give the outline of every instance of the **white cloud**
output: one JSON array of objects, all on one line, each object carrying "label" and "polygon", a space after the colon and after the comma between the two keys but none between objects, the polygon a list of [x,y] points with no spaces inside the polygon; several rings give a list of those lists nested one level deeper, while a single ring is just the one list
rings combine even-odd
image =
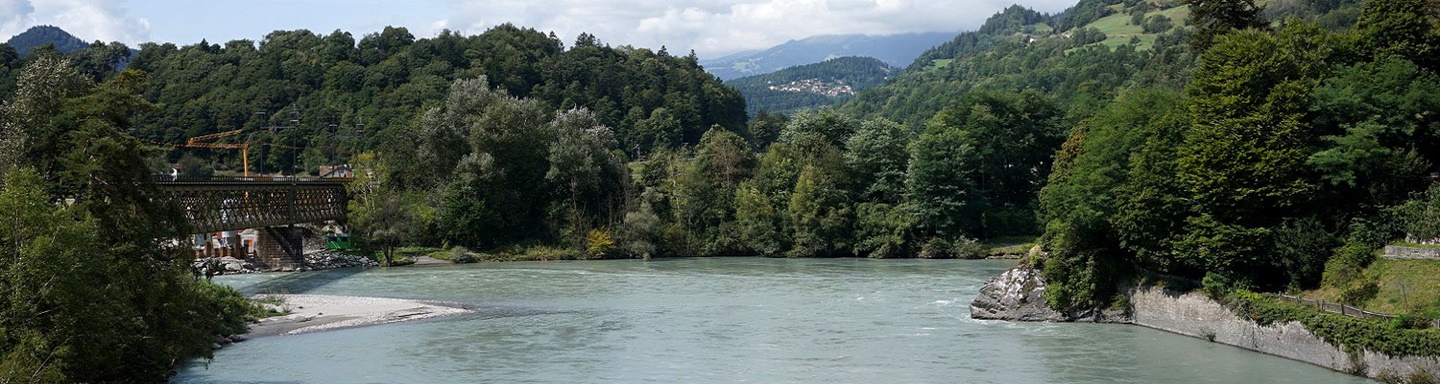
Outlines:
[{"label": "white cloud", "polygon": [[7,38],[36,25],[55,25],[86,41],[119,41],[133,46],[141,42],[149,40],[150,25],[147,19],[130,17],[126,8],[121,5],[119,0],[0,0],[0,15],[11,15],[0,18],[0,36]]},{"label": "white cloud", "polygon": [[[989,16],[1012,4],[1014,0],[707,0],[677,2],[653,0],[559,0],[540,3],[516,0],[456,1],[452,2],[451,16],[435,24],[476,34],[504,22],[556,33],[568,42],[581,32],[588,32],[613,45],[628,44],[655,48],[664,45],[676,54],[692,48],[703,55],[711,56],[742,50],[769,47],[789,40],[828,34],[859,34],[882,35],[919,32],[955,32],[975,29]],[[1074,0],[1028,0],[1026,5],[1043,12],[1054,13],[1074,4]]]}]

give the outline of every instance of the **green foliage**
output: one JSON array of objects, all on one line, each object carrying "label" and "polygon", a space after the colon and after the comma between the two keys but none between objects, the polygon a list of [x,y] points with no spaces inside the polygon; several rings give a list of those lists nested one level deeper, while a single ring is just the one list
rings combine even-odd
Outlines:
[{"label": "green foliage", "polygon": [[1212,298],[1223,298],[1229,295],[1232,291],[1236,289],[1237,282],[1225,275],[1209,271],[1201,281],[1201,286],[1204,292]]},{"label": "green foliage", "polygon": [[[276,134],[258,133],[255,140],[314,147],[339,145],[347,151],[326,150],[304,160],[319,162],[301,167],[343,163],[351,152],[381,151],[405,132],[414,118],[443,98],[452,81],[483,76],[507,94],[534,100],[548,115],[550,110],[588,109],[602,125],[612,128],[622,150],[632,156],[653,151],[652,145],[697,144],[704,131],[715,125],[742,132],[746,117],[742,95],[704,72],[694,58],[626,46],[613,47],[597,42],[565,48],[555,35],[504,23],[474,36],[448,31],[429,38],[417,38],[404,28],[390,27],[360,37],[341,30],[322,35],[305,30],[274,31],[258,41],[247,40],[179,46],[167,43],[145,43],[129,67],[149,72],[154,79],[145,92],[150,100],[164,105],[162,110],[141,117],[136,134],[154,141],[178,143],[189,137],[237,129],[257,129],[263,126],[296,126]],[[267,159],[255,170],[265,173],[292,169],[290,149],[269,146],[252,147],[251,158]],[[198,149],[193,154],[216,162],[221,170],[238,168],[239,153]]]},{"label": "green foliage", "polygon": [[1407,235],[1415,239],[1440,239],[1440,183],[1431,187],[1424,192],[1405,202],[1396,209],[1402,221],[1402,226]]},{"label": "green foliage", "polygon": [[972,95],[962,102],[947,108],[936,116],[918,142],[911,165],[910,189],[919,214],[921,227],[935,234],[980,237],[1031,234],[1038,229],[1033,216],[1036,195],[1047,176],[1053,154],[1061,143],[1060,112],[1048,98],[1034,91],[1019,94],[981,93]]},{"label": "green foliage", "polygon": [[383,173],[407,182],[391,181],[398,187],[439,197],[427,202],[436,212],[435,220],[440,239],[455,244],[480,247],[511,244],[528,239],[583,238],[587,230],[621,209],[622,189],[628,173],[615,152],[615,137],[587,110],[570,110],[547,117],[544,107],[534,100],[512,97],[502,90],[491,89],[486,79],[456,81],[444,105],[427,111],[419,121],[417,129],[406,133],[418,149],[417,161],[396,161]]},{"label": "green foliage", "polygon": [[915,224],[915,218],[908,205],[893,206],[883,203],[859,203],[856,208],[855,239],[855,254],[876,258],[888,258],[909,257],[914,247],[914,239],[911,232]]},{"label": "green foliage", "polygon": [[765,256],[776,256],[784,249],[785,237],[779,230],[780,216],[767,197],[752,183],[745,183],[735,190],[735,225],[738,229],[741,248]]},{"label": "green foliage", "polygon": [[1322,279],[1327,257],[1334,253],[1334,250],[1340,243],[1334,234],[1324,228],[1323,224],[1318,218],[1310,217],[1288,221],[1274,232],[1275,246],[1275,255],[1282,267],[1290,276],[1288,287],[1298,289],[1317,286]]},{"label": "green foliage", "polygon": [[839,148],[844,148],[847,139],[860,128],[860,122],[833,109],[826,108],[818,111],[797,114],[780,134],[779,141],[792,145],[801,145],[806,143],[810,140],[817,140]]},{"label": "green foliage", "polygon": [[1145,33],[1161,33],[1166,32],[1173,28],[1172,22],[1170,18],[1159,14],[1155,14],[1144,19],[1142,27]]},{"label": "green foliage", "polygon": [[1366,320],[1320,311],[1312,307],[1286,302],[1280,302],[1246,290],[1236,290],[1227,296],[1227,302],[1241,317],[1253,319],[1259,324],[1264,325],[1296,321],[1304,325],[1306,329],[1322,339],[1350,351],[1368,350],[1394,356],[1440,356],[1440,330],[1432,329],[1421,330],[1390,327],[1381,322]]},{"label": "green foliage", "polygon": [[145,74],[128,70],[88,90],[77,85],[87,81],[63,61],[40,58],[27,67],[16,92],[17,99],[4,106],[6,140],[20,156],[4,158],[0,190],[0,290],[5,298],[0,304],[0,382],[146,382],[164,380],[176,360],[209,356],[212,336],[243,330],[245,319],[258,311],[233,292],[198,281],[190,273],[185,251],[166,240],[183,237],[186,228],[178,209],[164,203],[150,179],[149,152],[136,140],[123,133],[130,125],[129,116],[154,107],[138,95],[145,87]]},{"label": "green foliage", "polygon": [[383,177],[387,174],[382,163],[378,162],[373,154],[360,154],[354,158],[352,165],[358,169],[354,181],[347,185],[350,198],[347,204],[349,223],[352,230],[358,234],[361,242],[378,248],[382,256],[376,260],[384,266],[396,265],[395,247],[402,242],[411,241],[415,238],[417,229],[425,227],[424,214],[430,210],[420,204],[421,200],[405,194],[383,184]]},{"label": "green foliage", "polygon": [[604,259],[613,254],[618,249],[610,230],[594,229],[587,234],[586,247],[586,254],[592,258]]},{"label": "green foliage", "polygon": [[769,113],[765,110],[759,110],[749,122],[748,129],[752,136],[755,149],[762,152],[771,144],[777,141],[783,129],[789,123],[789,119],[786,115],[777,113]]},{"label": "green foliage", "polygon": [[857,132],[846,141],[844,157],[846,165],[851,172],[858,200],[894,204],[901,202],[904,198],[907,167],[911,134],[904,126],[884,119],[876,119],[862,123]]},{"label": "green foliage", "polygon": [[1195,26],[1199,29],[1191,38],[1192,52],[1204,52],[1214,44],[1217,38],[1231,31],[1265,27],[1266,23],[1263,19],[1260,12],[1262,8],[1253,0],[1185,0],[1184,3],[1191,6],[1191,13],[1189,24]]},{"label": "green foliage", "polygon": [[1324,285],[1344,289],[1352,289],[1357,285],[1364,284],[1362,271],[1375,260],[1375,248],[1362,243],[1351,241],[1334,251],[1334,255],[1326,262],[1322,281]]},{"label": "green foliage", "polygon": [[847,252],[850,248],[850,230],[852,215],[845,192],[840,188],[834,176],[815,166],[807,166],[802,169],[790,197],[787,213],[788,232],[792,241],[792,247],[788,255],[792,257],[815,256],[831,256]]}]

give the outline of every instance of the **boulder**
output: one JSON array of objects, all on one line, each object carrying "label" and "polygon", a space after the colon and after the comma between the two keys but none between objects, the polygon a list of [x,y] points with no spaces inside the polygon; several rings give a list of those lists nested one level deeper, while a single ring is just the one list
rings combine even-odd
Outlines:
[{"label": "boulder", "polygon": [[1066,321],[1066,316],[1060,312],[1050,308],[1046,305],[1044,280],[1037,269],[1020,266],[1006,271],[985,283],[976,298],[971,302],[971,317],[979,319],[1011,320],[1018,321]]},{"label": "boulder", "polygon": [[1084,322],[1127,323],[1131,320],[1123,310],[1092,309],[1064,312],[1049,308],[1045,297],[1046,283],[1039,270],[1023,263],[984,283],[977,297],[971,302],[971,317],[978,319],[1048,322]]}]

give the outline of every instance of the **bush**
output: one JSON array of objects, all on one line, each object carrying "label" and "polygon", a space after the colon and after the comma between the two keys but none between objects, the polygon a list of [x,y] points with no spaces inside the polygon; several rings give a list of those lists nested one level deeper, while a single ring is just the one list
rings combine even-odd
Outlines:
[{"label": "bush", "polygon": [[1432,329],[1421,330],[1393,327],[1393,323],[1362,319],[1321,311],[1311,306],[1278,301],[1243,289],[1236,289],[1224,300],[1239,316],[1256,320],[1256,324],[1265,325],[1295,321],[1299,322],[1316,336],[1347,351],[1369,350],[1392,356],[1412,355],[1429,357],[1440,356],[1440,330]]},{"label": "bush", "polygon": [[469,254],[468,250],[463,247],[457,246],[444,253],[447,253],[447,259],[456,264],[476,263],[476,259]]},{"label": "bush", "polygon": [[951,243],[952,248],[952,252],[956,257],[964,259],[984,259],[987,255],[987,251],[979,242],[974,239],[968,238],[962,238]]},{"label": "bush", "polygon": [[952,243],[940,237],[933,237],[923,245],[918,257],[928,259],[952,259],[957,257],[953,250]]},{"label": "bush", "polygon": [[1416,196],[1394,209],[1400,219],[1402,230],[1412,237],[1418,240],[1436,239],[1440,237],[1440,184],[1436,184],[1422,194]]},{"label": "bush", "polygon": [[226,335],[240,334],[247,331],[249,322],[280,314],[268,309],[264,306],[247,299],[237,291],[230,287],[213,283],[207,280],[200,280],[198,284],[201,292],[213,306],[212,314],[221,326],[220,332]]},{"label": "bush", "polygon": [[1162,33],[1170,30],[1173,26],[1171,19],[1163,15],[1156,14],[1146,18],[1142,26],[1145,33]]},{"label": "bush", "polygon": [[594,258],[603,259],[614,254],[617,249],[617,246],[609,230],[595,229],[587,233],[586,242],[586,252],[590,258]]},{"label": "bush", "polygon": [[1229,295],[1234,288],[1235,284],[1234,280],[1225,275],[1213,272],[1208,272],[1202,280],[1202,288],[1211,298],[1220,299]]},{"label": "bush", "polygon": [[1363,270],[1374,261],[1375,257],[1374,253],[1375,249],[1355,241],[1348,241],[1345,245],[1337,249],[1331,259],[1326,262],[1322,278],[1322,285],[1344,289],[1351,287],[1353,282],[1362,277]]}]

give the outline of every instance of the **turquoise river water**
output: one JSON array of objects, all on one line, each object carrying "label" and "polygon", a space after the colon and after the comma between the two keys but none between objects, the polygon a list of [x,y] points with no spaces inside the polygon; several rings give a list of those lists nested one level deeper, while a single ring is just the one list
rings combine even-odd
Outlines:
[{"label": "turquoise river water", "polygon": [[699,258],[652,261],[584,261],[480,264],[217,277],[217,281],[251,293],[278,292],[442,300],[468,303],[477,313],[438,319],[292,336],[261,337],[223,348],[209,361],[192,361],[172,381],[179,383],[967,383],[1363,383],[1369,381],[1303,363],[1135,326],[1084,324],[1017,323],[970,320],[968,304],[984,281],[1009,267],[1014,261]]}]

